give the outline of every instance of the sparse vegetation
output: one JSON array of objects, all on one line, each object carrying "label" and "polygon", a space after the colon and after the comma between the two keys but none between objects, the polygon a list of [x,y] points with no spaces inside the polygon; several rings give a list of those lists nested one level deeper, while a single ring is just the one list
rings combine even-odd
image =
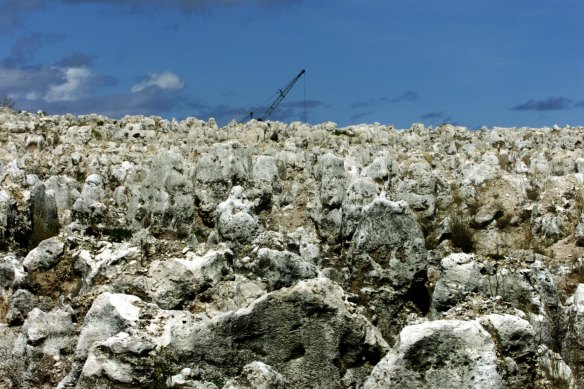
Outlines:
[{"label": "sparse vegetation", "polygon": [[153,379],[148,387],[150,389],[166,389],[170,387],[170,379],[172,375],[172,369],[171,356],[167,350],[163,350],[160,356],[158,363],[154,366],[153,373]]},{"label": "sparse vegetation", "polygon": [[86,173],[83,170],[79,169],[77,170],[76,170],[74,174],[76,181],[81,182],[79,183],[84,183],[87,177]]},{"label": "sparse vegetation", "polygon": [[356,134],[339,129],[335,129],[332,133],[336,136],[343,136],[352,137],[356,136]]},{"label": "sparse vegetation", "polygon": [[537,185],[533,185],[531,186],[526,188],[526,196],[528,200],[532,201],[536,201],[539,199],[540,195],[540,190]]},{"label": "sparse vegetation", "polygon": [[470,253],[474,250],[473,234],[472,230],[469,225],[468,220],[465,218],[460,210],[459,210],[451,216],[451,241],[454,246],[457,247],[466,253]]},{"label": "sparse vegetation", "polygon": [[496,224],[499,229],[502,230],[509,226],[513,216],[511,213],[504,213],[503,216],[499,217],[496,221]]},{"label": "sparse vegetation", "polygon": [[97,140],[101,140],[103,138],[103,134],[98,130],[94,129],[92,129],[92,136]]},{"label": "sparse vegetation", "polygon": [[112,242],[119,243],[126,241],[132,238],[133,234],[131,230],[123,228],[112,228],[114,229],[105,230],[103,231],[104,235],[108,235],[109,237],[108,241]]},{"label": "sparse vegetation", "polygon": [[505,256],[501,254],[497,253],[490,253],[486,255],[493,260],[497,260],[497,261],[505,259]]},{"label": "sparse vegetation", "polygon": [[15,103],[14,99],[13,99],[7,95],[4,95],[4,96],[0,98],[0,108],[7,108],[14,111]]}]

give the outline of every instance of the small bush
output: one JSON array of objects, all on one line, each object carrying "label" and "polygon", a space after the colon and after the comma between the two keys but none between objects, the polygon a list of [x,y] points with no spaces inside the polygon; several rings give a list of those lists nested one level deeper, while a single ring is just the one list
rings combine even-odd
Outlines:
[{"label": "small bush", "polygon": [[526,188],[526,196],[528,200],[532,201],[536,201],[539,199],[540,195],[540,189],[536,186],[534,184],[534,186]]},{"label": "small bush", "polygon": [[79,183],[84,183],[87,177],[85,172],[79,169],[77,170],[74,173],[76,181],[81,182]]},{"label": "small bush", "polygon": [[584,210],[584,196],[581,191],[574,189],[575,192],[574,199],[575,208],[578,214],[581,214]]},{"label": "small bush", "polygon": [[10,97],[6,95],[4,95],[4,96],[0,98],[0,107],[5,108],[7,108],[11,110],[14,110],[15,105],[15,101]]},{"label": "small bush", "polygon": [[105,124],[103,120],[99,120],[96,122],[97,126],[101,126],[100,127],[104,125]]},{"label": "small bush", "polygon": [[101,132],[95,129],[92,129],[92,134],[95,139],[100,140],[104,137],[103,136]]},{"label": "small bush", "polygon": [[513,217],[513,215],[509,213],[504,213],[503,216],[499,217],[496,221],[496,224],[499,229],[502,230],[509,226],[511,221]]},{"label": "small bush", "polygon": [[462,216],[462,212],[458,211],[452,218],[451,231],[451,241],[454,246],[457,247],[466,253],[470,253],[474,250],[473,235],[474,235],[471,229],[467,220]]},{"label": "small bush", "polygon": [[108,230],[104,231],[104,234],[109,235],[109,239],[107,239],[111,242],[120,243],[124,241],[126,241],[132,238],[133,234],[134,233],[130,230],[122,228],[115,228]]},{"label": "small bush", "polygon": [[468,211],[471,216],[476,214],[480,208],[481,206],[481,205],[478,200],[474,200],[466,204],[467,206]]},{"label": "small bush", "polygon": [[489,258],[497,261],[505,259],[505,256],[501,254],[497,253],[491,253],[487,254],[487,258],[488,256]]}]

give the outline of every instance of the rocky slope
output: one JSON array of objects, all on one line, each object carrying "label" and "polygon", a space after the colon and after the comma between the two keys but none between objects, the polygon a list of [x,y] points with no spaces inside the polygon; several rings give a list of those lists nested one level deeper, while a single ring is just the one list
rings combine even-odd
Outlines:
[{"label": "rocky slope", "polygon": [[434,129],[416,125],[404,131],[377,124],[338,128],[333,122],[317,125],[252,122],[219,128],[213,120],[168,121],[157,117],[126,117],[118,121],[100,116],[49,116],[0,110],[0,388],[422,388],[573,388],[584,385],[584,128],[496,128],[477,131],[446,125]]}]

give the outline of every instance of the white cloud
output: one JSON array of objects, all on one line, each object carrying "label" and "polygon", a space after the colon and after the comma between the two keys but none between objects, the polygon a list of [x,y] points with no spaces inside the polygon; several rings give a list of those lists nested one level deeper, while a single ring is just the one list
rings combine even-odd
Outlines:
[{"label": "white cloud", "polygon": [[163,90],[181,90],[184,86],[184,81],[180,77],[175,74],[167,71],[160,74],[155,73],[151,74],[149,79],[134,85],[131,89],[131,92],[134,93],[140,92],[150,87],[154,86],[159,88]]},{"label": "white cloud", "polygon": [[62,82],[63,78],[59,69],[46,67],[34,67],[23,69],[0,66],[0,95],[7,94],[16,99],[34,97],[39,98],[45,95],[48,86],[57,83]]},{"label": "white cloud", "polygon": [[65,101],[70,101],[77,100],[84,97],[86,89],[92,78],[92,73],[87,67],[72,67],[62,69],[64,79],[63,83],[56,85],[50,85],[47,92],[44,97],[44,100],[48,102]]}]

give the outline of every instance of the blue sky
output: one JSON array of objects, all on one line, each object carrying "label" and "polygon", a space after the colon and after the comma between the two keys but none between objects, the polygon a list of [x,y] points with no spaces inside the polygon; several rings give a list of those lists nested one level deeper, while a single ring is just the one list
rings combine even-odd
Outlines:
[{"label": "blue sky", "polygon": [[242,119],[251,109],[259,115],[274,94],[304,68],[306,72],[271,118],[286,121],[303,120],[305,102],[308,122],[315,123],[331,120],[341,125],[378,122],[405,128],[418,121],[432,126],[448,122],[475,128],[482,126],[507,126],[584,125],[584,0],[175,0],[0,0],[0,95],[12,96],[18,109],[43,110],[51,114],[76,114],[97,113],[118,117],[128,114],[156,115],[180,119],[190,116],[206,119],[213,116],[223,125],[231,119]]}]

